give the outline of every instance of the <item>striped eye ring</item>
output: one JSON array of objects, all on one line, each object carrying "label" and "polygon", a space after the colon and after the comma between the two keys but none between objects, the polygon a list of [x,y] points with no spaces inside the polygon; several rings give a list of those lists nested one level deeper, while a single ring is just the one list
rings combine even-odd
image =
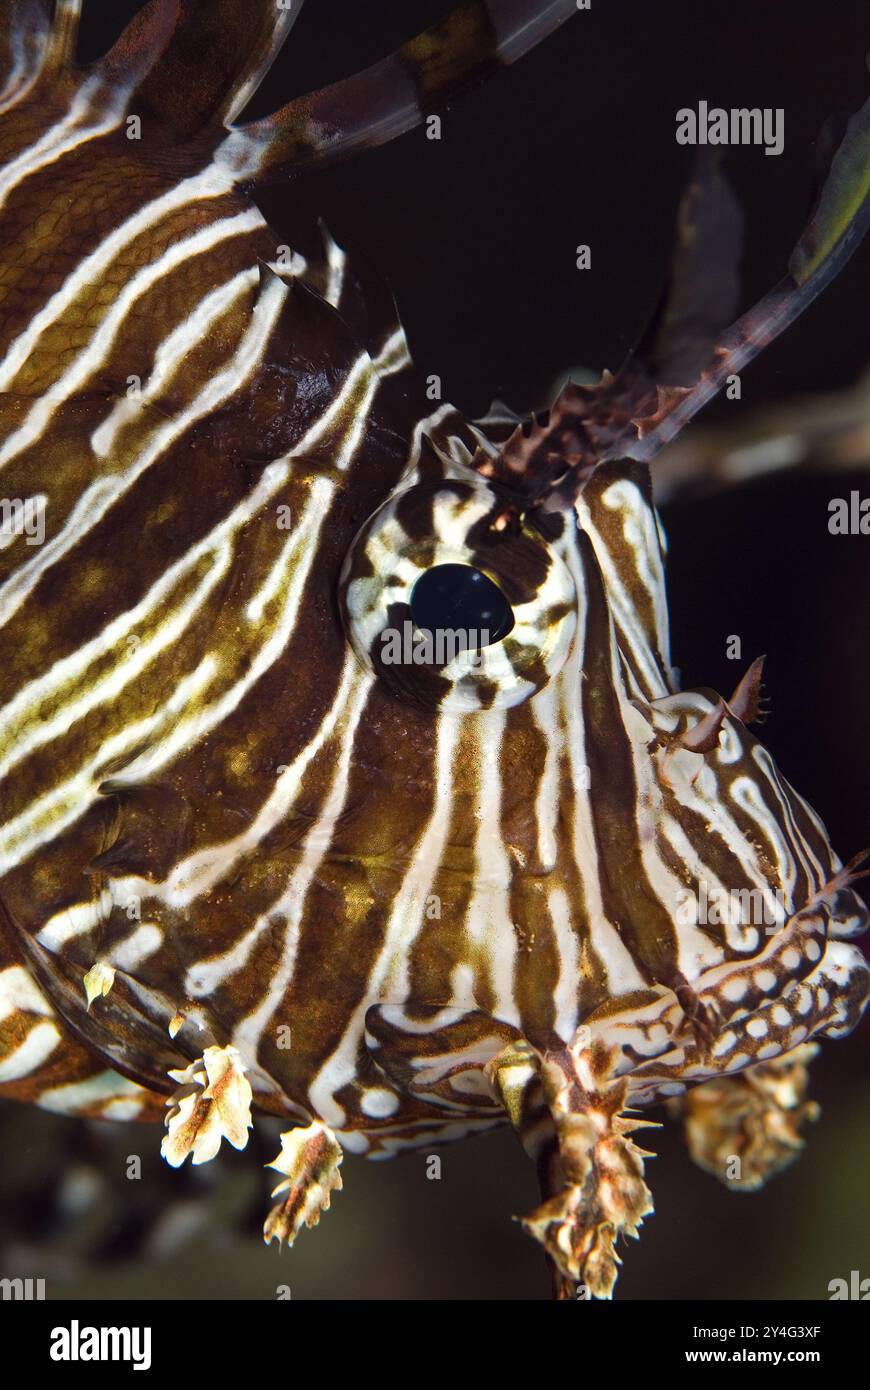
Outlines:
[{"label": "striped eye ring", "polygon": [[576,629],[576,592],[569,570],[545,539],[525,522],[505,523],[505,507],[489,487],[475,480],[451,479],[416,484],[395,494],[366,524],[350,548],[341,576],[341,603],[347,635],[360,661],[379,676],[395,695],[441,710],[464,712],[517,705],[541,689],[564,664]]}]

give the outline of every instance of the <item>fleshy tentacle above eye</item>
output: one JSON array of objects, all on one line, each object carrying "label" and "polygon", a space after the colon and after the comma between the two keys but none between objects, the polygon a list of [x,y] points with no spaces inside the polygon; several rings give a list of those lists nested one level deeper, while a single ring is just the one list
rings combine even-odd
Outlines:
[{"label": "fleshy tentacle above eye", "polygon": [[715,164],[702,164],[681,204],[674,266],[661,299],[638,344],[615,376],[606,370],[596,386],[565,385],[550,410],[518,426],[506,442],[493,476],[534,503],[548,495],[554,507],[570,503],[600,461],[626,458],[649,463],[725,385],[802,314],[847,263],[870,226],[870,99],[851,119],[824,172],[813,212],[791,255],[788,272],[766,296],[727,327],[733,308],[741,229],[734,200]]},{"label": "fleshy tentacle above eye", "polygon": [[834,155],[811,216],[790,257],[787,275],[719,339],[698,378],[683,388],[658,393],[655,410],[647,417],[634,419],[631,424],[637,433],[637,442],[626,440],[625,453],[635,458],[652,459],[723,386],[729,376],[742,370],[770,343],[794,323],[824,288],[838,275],[861,242],[870,224],[870,99],[848,122],[843,140]]}]

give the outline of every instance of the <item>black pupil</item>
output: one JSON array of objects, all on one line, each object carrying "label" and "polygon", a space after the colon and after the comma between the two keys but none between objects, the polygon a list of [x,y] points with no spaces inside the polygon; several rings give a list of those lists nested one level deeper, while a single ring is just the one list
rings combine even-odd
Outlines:
[{"label": "black pupil", "polygon": [[510,605],[499,587],[481,571],[469,565],[447,563],[430,568],[415,583],[410,600],[411,615],[415,626],[421,631],[434,633],[440,630],[460,630],[467,634],[476,633],[476,638],[469,637],[469,647],[477,649],[500,641],[510,633],[514,626],[514,616]]}]

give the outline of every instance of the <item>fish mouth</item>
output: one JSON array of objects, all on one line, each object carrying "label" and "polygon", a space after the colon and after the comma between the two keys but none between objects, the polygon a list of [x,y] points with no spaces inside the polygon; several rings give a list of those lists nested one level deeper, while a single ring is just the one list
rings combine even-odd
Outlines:
[{"label": "fish mouth", "polygon": [[667,1099],[716,1076],[731,1076],[786,1057],[817,1038],[841,1038],[855,1030],[870,1002],[870,964],[858,945],[849,940],[867,928],[870,916],[866,905],[850,887],[836,885],[831,895],[819,895],[776,930],[756,956],[729,959],[706,969],[690,982],[683,979],[619,1001],[586,1019],[577,1035],[587,1049],[603,1048],[609,1056],[610,1075],[627,1077],[632,1104],[644,1106]]}]

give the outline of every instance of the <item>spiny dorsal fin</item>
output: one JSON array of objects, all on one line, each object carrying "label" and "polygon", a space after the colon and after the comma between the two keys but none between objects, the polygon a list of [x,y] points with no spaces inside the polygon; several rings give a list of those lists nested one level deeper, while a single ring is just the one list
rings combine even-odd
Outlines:
[{"label": "spiny dorsal fin", "polygon": [[297,0],[289,9],[279,9],[274,0],[180,0],[172,37],[158,63],[151,70],[139,89],[138,102],[166,122],[180,139],[190,137],[206,125],[223,125],[232,120],[250,99],[277,56],[301,8],[302,0]]},{"label": "spiny dorsal fin", "polygon": [[43,64],[43,73],[54,73],[73,66],[81,14],[82,0],[55,0],[55,6]]},{"label": "spiny dorsal fin", "polygon": [[34,83],[42,68],[49,40],[50,26],[48,11],[42,0],[0,0],[0,104],[15,100]]},{"label": "spiny dorsal fin", "polygon": [[695,171],[678,209],[676,242],[669,274],[657,307],[633,352],[620,371],[620,385],[628,386],[628,377],[639,373],[652,383],[676,387],[694,379],[723,329],[731,322],[738,307],[739,278],[738,269],[742,245],[743,215],[731,188],[720,167],[719,152],[708,147],[700,152]]},{"label": "spiny dorsal fin", "polygon": [[182,0],[151,0],[135,15],[111,49],[102,57],[84,69],[76,65],[76,49],[82,0],[59,0],[51,17],[47,0],[0,0],[0,69],[3,85],[0,95],[0,109],[18,102],[36,85],[53,90],[64,81],[76,84],[91,78],[99,79],[106,91],[130,94],[137,90],[149,71],[159,64],[178,22]]},{"label": "spiny dorsal fin", "polygon": [[107,86],[136,91],[148,73],[161,59],[175,31],[181,0],[150,0],[149,4],[137,13],[112,47],[89,71],[99,74]]},{"label": "spiny dorsal fin", "polygon": [[258,178],[311,165],[332,162],[357,150],[380,145],[418,126],[431,111],[522,56],[577,11],[576,0],[474,0],[450,12],[444,20],[402,45],[396,52],[359,73],[293,101],[270,116],[234,128],[251,151],[253,177]]},{"label": "spiny dorsal fin", "polygon": [[[575,0],[473,0],[449,13],[443,21],[406,42],[395,53],[359,73],[293,101],[266,118],[239,125],[237,119],[274,62],[303,6],[300,0],[218,0],[148,0],[110,51],[84,72],[126,92],[129,111],[154,116],[177,140],[190,140],[203,130],[232,132],[231,164],[241,182],[291,172],[306,164],[331,162],[358,149],[380,145],[421,123],[432,110],[523,55],[577,11]],[[82,0],[57,0],[53,20],[49,22],[47,0],[0,0],[0,17],[5,18],[5,84],[0,99],[14,102],[37,81],[77,74],[75,50]]]},{"label": "spiny dorsal fin", "polygon": [[180,139],[189,138],[205,126],[224,127],[239,114],[271,66],[302,7],[303,0],[288,0],[279,7],[278,0],[151,0],[138,11],[110,51],[83,71],[76,66],[76,47],[83,0],[57,0],[50,19],[48,0],[0,0],[0,20],[6,53],[1,60],[10,98],[38,80],[55,82],[67,75],[101,76],[107,84],[134,93],[140,110],[154,115]]}]

